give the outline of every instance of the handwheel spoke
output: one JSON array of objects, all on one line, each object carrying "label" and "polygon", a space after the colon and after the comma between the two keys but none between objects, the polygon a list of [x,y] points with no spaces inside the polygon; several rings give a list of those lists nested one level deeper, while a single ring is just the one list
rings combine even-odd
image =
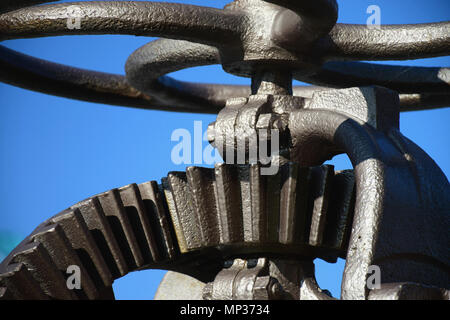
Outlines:
[{"label": "handwheel spoke", "polygon": [[[239,26],[240,14],[212,8],[170,3],[121,1],[96,1],[94,2],[78,2],[46,5],[29,7],[6,13],[0,15],[0,40],[42,37],[47,36],[91,34],[123,34],[143,36],[161,36],[169,38],[183,39],[215,45],[224,45],[238,38],[239,31],[235,26]],[[80,28],[68,28],[68,21],[75,18],[80,18]]]},{"label": "handwheel spoke", "polygon": [[450,81],[449,83],[450,72],[450,68],[397,66],[356,62],[328,62],[320,71],[313,75],[304,76],[300,72],[296,73],[295,79],[318,85],[337,87],[366,86],[374,85],[383,86],[401,93],[448,93],[450,88]]},{"label": "handwheel spoke", "polygon": [[0,45],[0,81],[23,88],[59,96],[93,102],[132,107],[156,109],[164,108],[165,105],[141,93],[129,85],[124,76],[85,70],[63,65],[32,57],[15,51]]},{"label": "handwheel spoke", "polygon": [[381,25],[380,29],[370,28],[365,25],[337,24],[331,31],[328,37],[322,40],[321,45],[325,51],[325,57],[329,60],[341,59],[350,60],[406,60],[441,56],[450,54],[450,21],[434,23],[402,25]]}]

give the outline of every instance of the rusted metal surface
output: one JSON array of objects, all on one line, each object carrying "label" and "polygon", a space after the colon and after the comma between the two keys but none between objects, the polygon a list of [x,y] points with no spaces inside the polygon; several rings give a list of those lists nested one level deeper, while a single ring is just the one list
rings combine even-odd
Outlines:
[{"label": "rusted metal surface", "polygon": [[[448,55],[450,51],[450,22],[415,25],[383,26],[376,31],[365,26],[336,24],[338,8],[335,0],[307,1],[281,0],[235,0],[222,10],[188,5],[146,2],[88,2],[27,6],[44,1],[3,2],[0,6],[0,39],[29,38],[67,34],[125,34],[163,37],[136,50],[126,61],[126,77],[72,68],[34,58],[0,47],[0,80],[24,88],[82,100],[149,109],[218,114],[216,121],[208,126],[208,140],[218,149],[226,163],[212,168],[189,167],[185,172],[173,172],[161,181],[130,185],[94,196],[73,206],[43,223],[0,264],[0,299],[113,299],[112,282],[132,271],[153,268],[172,270],[197,278],[194,296],[206,299],[334,299],[320,289],[315,280],[313,259],[320,258],[333,263],[339,256],[346,259],[341,299],[449,299],[450,185],[444,174],[429,156],[399,132],[399,112],[444,107],[450,103],[449,68],[402,67],[356,62],[362,60],[403,60]],[[188,83],[169,78],[166,74],[185,68],[220,63],[226,72],[252,79],[251,87]],[[260,138],[258,148],[266,147],[279,137],[279,152],[269,160],[280,168],[266,176],[267,164],[253,158],[251,152],[255,139]],[[82,290],[69,290],[62,275],[69,265],[79,265],[84,280]],[[347,153],[354,169],[338,172],[322,163],[340,153]],[[70,6],[76,6],[83,15],[83,29],[68,30],[66,23],[71,16]],[[368,288],[369,269],[375,265],[381,269],[381,288]],[[292,87],[293,78],[320,86],[314,87]],[[168,278],[163,281],[162,288],[177,287],[177,282]],[[245,164],[234,164],[243,144]],[[279,136],[271,136],[274,128]]]}]

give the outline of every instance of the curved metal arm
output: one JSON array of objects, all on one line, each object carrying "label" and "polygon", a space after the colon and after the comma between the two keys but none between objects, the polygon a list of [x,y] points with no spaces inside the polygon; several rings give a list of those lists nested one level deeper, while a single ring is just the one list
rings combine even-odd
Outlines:
[{"label": "curved metal arm", "polygon": [[15,51],[0,45],[0,80],[6,83],[27,89],[64,97],[81,100],[115,105],[149,109],[168,109],[167,106],[144,94],[131,87],[124,76],[86,70],[71,67],[35,58]]},{"label": "curved metal arm", "polygon": [[[77,2],[37,6],[29,7],[6,13],[0,15],[0,40],[20,38],[29,38],[73,34],[125,34],[145,36],[161,36],[169,38],[192,40],[198,42],[218,46],[222,46],[239,38],[239,29],[241,14],[207,7],[169,3],[121,1],[98,1],[94,2]],[[80,16],[82,25],[80,29],[69,29],[67,24],[68,20]]]},{"label": "curved metal arm", "polygon": [[446,93],[450,92],[450,68],[428,67],[394,66],[389,65],[355,62],[328,62],[316,74],[304,76],[301,72],[294,73],[294,77],[298,80],[318,85],[343,88],[344,87],[377,85],[382,86],[401,93]]},{"label": "curved metal arm", "polygon": [[[382,282],[388,282],[395,277],[430,285],[438,285],[439,280],[431,280],[430,274],[439,274],[448,287],[448,269],[447,238],[438,238],[448,234],[444,229],[448,224],[449,200],[446,195],[450,187],[444,174],[437,168],[435,163],[418,147],[401,135],[397,129],[391,128],[388,134],[383,134],[338,112],[326,110],[303,109],[291,112],[288,126],[294,148],[291,152],[291,158],[299,159],[307,165],[322,161],[329,156],[328,146],[336,146],[346,152],[355,169],[356,193],[355,213],[353,223],[342,284],[342,299],[366,299],[369,292],[367,285],[368,269],[370,265],[377,265],[383,270],[391,269]],[[402,259],[405,263],[399,268],[399,263]],[[409,159],[404,158],[405,154],[412,155]],[[417,271],[429,269],[429,273]],[[311,154],[304,150],[315,150]],[[411,230],[422,230],[419,232],[411,232]]]},{"label": "curved metal arm", "polygon": [[325,51],[324,55],[326,60],[334,60],[338,59],[353,60],[397,60],[416,59],[448,55],[450,54],[450,21],[446,22],[404,25],[382,25],[379,29],[369,28],[365,25],[337,24],[331,31],[328,37],[322,40],[321,45]]},{"label": "curved metal arm", "polygon": [[165,75],[165,74],[191,67],[210,65],[219,63],[219,53],[217,49],[210,46],[184,41],[177,41],[164,39],[160,39],[149,43],[136,50],[128,59],[125,66],[128,80],[132,86],[145,93],[156,96],[160,100],[170,104],[179,105],[195,109],[201,108],[206,109],[214,108],[215,112],[219,112],[221,108],[225,105],[226,99],[235,94],[248,95],[250,89],[233,86],[229,86],[191,83],[179,81]]}]

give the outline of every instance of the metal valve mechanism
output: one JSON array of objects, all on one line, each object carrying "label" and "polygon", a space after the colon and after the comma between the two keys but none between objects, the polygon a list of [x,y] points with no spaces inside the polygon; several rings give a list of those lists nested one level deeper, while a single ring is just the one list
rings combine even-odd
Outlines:
[{"label": "metal valve mechanism", "polygon": [[[196,297],[206,299],[334,299],[315,282],[313,259],[320,258],[333,263],[339,257],[346,259],[341,299],[448,299],[450,284],[449,264],[450,186],[446,177],[430,157],[398,131],[400,111],[443,107],[449,104],[449,68],[400,67],[357,62],[351,60],[415,59],[448,54],[450,50],[450,23],[385,26],[376,31],[365,26],[336,24],[338,9],[335,0],[305,1],[281,0],[235,0],[222,10],[188,5],[147,2],[88,2],[27,6],[48,1],[20,0],[0,5],[0,40],[67,34],[92,34],[115,33],[163,37],[136,50],[126,61],[126,77],[77,69],[44,61],[0,47],[0,80],[29,89],[83,100],[151,109],[218,114],[217,119],[208,129],[209,140],[221,153],[225,163],[216,165],[214,169],[191,167],[185,172],[172,172],[159,184],[154,181],[111,190],[78,203],[41,224],[0,264],[0,299],[113,299],[112,282],[132,271],[155,268],[171,270],[191,277],[169,272],[158,290],[156,298],[166,297],[179,287],[191,288],[179,298]],[[182,68],[220,63],[226,72],[252,78],[252,87],[184,83],[165,75]],[[78,290],[67,289],[62,271],[70,265],[80,265],[84,286]],[[323,162],[345,152],[352,162],[353,170],[338,172]],[[368,270],[374,264],[381,269],[381,286],[375,290],[367,287]],[[83,15],[83,28],[68,30],[66,24],[74,5]],[[317,87],[292,87],[293,78],[321,86]],[[270,155],[263,160],[260,156],[262,148]]]}]

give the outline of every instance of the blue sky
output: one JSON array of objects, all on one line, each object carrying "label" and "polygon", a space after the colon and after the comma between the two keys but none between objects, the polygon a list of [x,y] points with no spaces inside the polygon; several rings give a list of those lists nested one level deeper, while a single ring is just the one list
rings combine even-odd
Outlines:
[{"label": "blue sky", "polygon": [[[193,131],[194,121],[202,121],[204,128],[216,118],[212,115],[204,115],[141,110],[76,101],[24,90],[0,83],[0,191],[2,195],[0,202],[0,258],[6,254],[41,222],[71,205],[94,194],[135,182],[139,183],[150,180],[158,180],[172,170],[184,170],[185,165],[173,165],[170,156],[175,143],[169,140],[174,129],[183,128]],[[124,64],[129,54],[152,39],[147,37],[121,36],[66,36],[47,38],[4,41],[7,47],[41,58],[78,67],[114,73],[124,74]],[[367,0],[339,0],[339,23],[365,23],[368,16],[366,10],[369,5],[378,5],[381,9],[381,24],[438,22],[450,19],[450,0],[411,1]],[[435,160],[448,177],[450,173],[449,123],[450,117],[450,108],[437,110],[403,113],[401,117],[401,132],[422,148]],[[114,283],[117,299],[151,299],[164,272],[154,270],[132,273]],[[183,70],[172,75],[178,79],[201,82],[236,84],[249,84],[249,80],[226,74],[219,65]],[[329,264],[316,260],[319,284],[338,297],[344,261],[340,260],[337,264]],[[392,62],[396,64],[422,66],[450,66],[450,57],[443,57],[423,60]],[[192,1],[170,1],[222,8],[228,1]],[[350,166],[345,156],[338,156],[333,162],[339,170]]]}]

